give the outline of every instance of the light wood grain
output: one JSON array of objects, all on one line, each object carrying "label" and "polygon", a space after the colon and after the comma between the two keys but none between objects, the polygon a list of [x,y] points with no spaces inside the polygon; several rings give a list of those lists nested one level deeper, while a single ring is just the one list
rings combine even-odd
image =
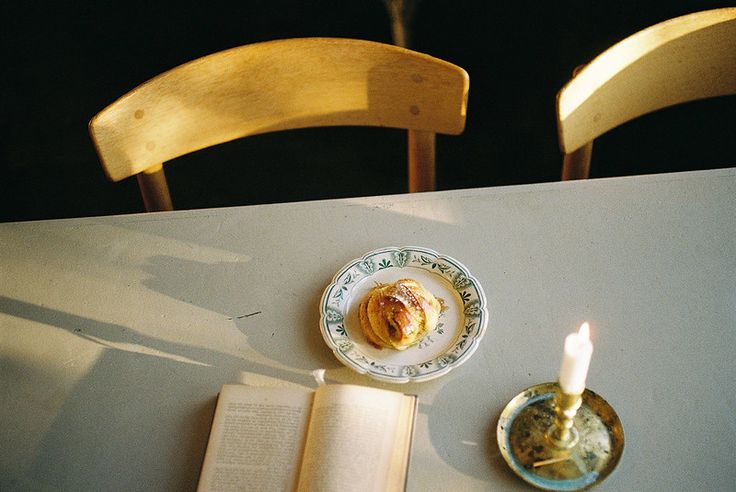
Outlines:
[{"label": "light wood grain", "polygon": [[607,131],[636,118],[659,109],[694,100],[736,94],[736,8],[724,8],[695,13],[676,18],[654,25],[627,38],[608,49],[580,70],[558,94],[557,113],[559,140],[562,152],[566,155],[563,167],[563,177],[587,177],[590,158],[590,149],[576,152]]},{"label": "light wood grain", "polygon": [[[289,129],[330,126],[377,126],[446,134],[459,134],[464,130],[469,80],[467,73],[460,67],[430,56],[387,44],[359,40],[328,38],[301,38],[266,42],[238,47],[201,58],[172,69],[135,88],[95,116],[88,127],[108,178],[116,182],[188,153],[243,137]],[[418,155],[416,160],[421,183],[434,183],[434,156]],[[411,151],[421,153],[425,145]]]},{"label": "light wood grain", "polygon": [[146,210],[150,211],[173,210],[173,205],[165,175],[163,165],[159,164],[151,167],[136,175],[144,204]]}]

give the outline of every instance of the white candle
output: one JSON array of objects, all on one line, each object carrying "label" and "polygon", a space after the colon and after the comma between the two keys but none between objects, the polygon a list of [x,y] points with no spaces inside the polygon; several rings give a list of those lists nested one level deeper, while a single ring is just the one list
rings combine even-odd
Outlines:
[{"label": "white candle", "polygon": [[564,347],[564,351],[559,378],[559,383],[563,392],[570,394],[581,394],[585,388],[585,383],[592,353],[593,347],[589,337],[589,324],[586,322],[581,325],[579,332],[568,335],[565,340]]}]

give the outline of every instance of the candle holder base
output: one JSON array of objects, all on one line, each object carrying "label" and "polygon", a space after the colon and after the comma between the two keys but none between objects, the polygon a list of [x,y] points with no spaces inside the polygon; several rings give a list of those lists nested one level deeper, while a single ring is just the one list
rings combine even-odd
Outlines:
[{"label": "candle holder base", "polygon": [[623,452],[624,436],[621,422],[612,407],[600,396],[586,389],[582,396],[582,404],[573,419],[578,441],[572,446],[561,446],[550,438],[549,432],[555,419],[555,399],[560,387],[555,383],[544,383],[527,389],[511,400],[500,416],[497,428],[497,441],[502,454],[513,471],[528,483],[545,490],[578,490],[591,487],[605,479],[617,465]]}]

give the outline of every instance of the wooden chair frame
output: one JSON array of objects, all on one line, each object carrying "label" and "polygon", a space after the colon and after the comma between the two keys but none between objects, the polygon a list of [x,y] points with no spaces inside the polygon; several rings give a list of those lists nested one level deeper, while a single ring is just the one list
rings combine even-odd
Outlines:
[{"label": "wooden chair frame", "polygon": [[654,25],[631,36],[611,47],[577,72],[557,95],[557,118],[560,147],[564,155],[562,180],[588,178],[593,141],[606,132],[624,123],[656,110],[694,100],[736,94],[736,8],[723,8],[685,15]]},{"label": "wooden chair frame", "polygon": [[114,182],[137,175],[147,211],[173,209],[162,164],[182,155],[239,138],[265,133],[299,128],[333,126],[376,126],[408,129],[408,168],[410,193],[435,189],[435,133],[458,135],[464,130],[470,77],[462,68],[431,56],[388,44],[360,40],[333,38],[299,38],[251,44],[212,54],[169,70],[134,89],[103,110],[90,121],[89,130],[107,177]]}]

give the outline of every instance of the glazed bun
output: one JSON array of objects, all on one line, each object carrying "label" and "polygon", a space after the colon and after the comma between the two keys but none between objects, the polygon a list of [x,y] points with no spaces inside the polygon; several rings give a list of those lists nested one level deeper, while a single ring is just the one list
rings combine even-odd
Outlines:
[{"label": "glazed bun", "polygon": [[392,284],[379,284],[370,291],[366,299],[360,304],[359,313],[361,327],[369,342],[377,348],[389,348],[399,350],[404,350],[413,345],[417,344],[427,333],[434,329],[437,324],[442,307],[440,301],[417,281],[412,279],[401,279]]}]

